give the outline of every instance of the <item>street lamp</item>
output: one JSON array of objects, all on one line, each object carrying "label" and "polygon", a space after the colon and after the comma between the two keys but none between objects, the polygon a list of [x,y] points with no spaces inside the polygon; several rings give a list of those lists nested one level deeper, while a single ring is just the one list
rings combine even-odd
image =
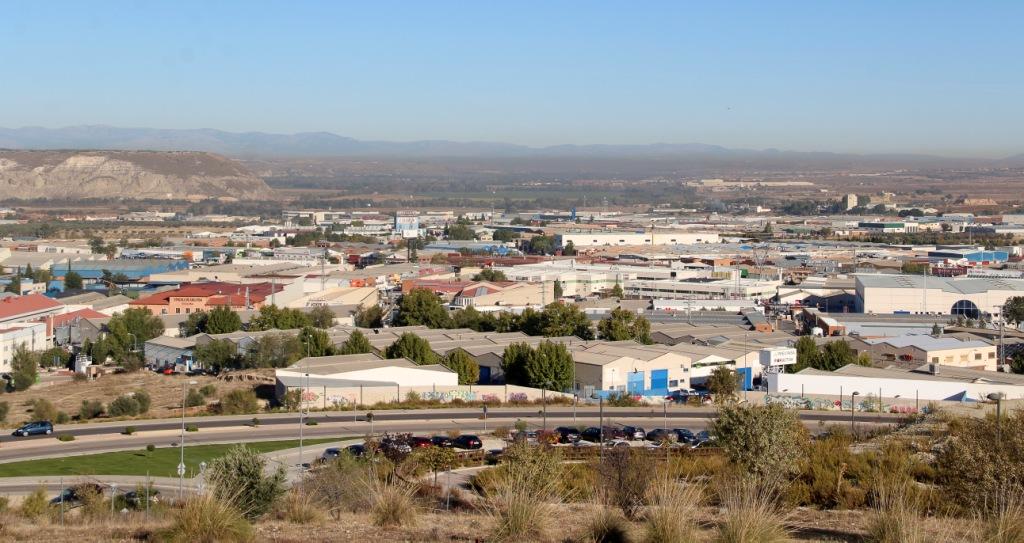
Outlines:
[{"label": "street lamp", "polygon": [[603,460],[604,440],[604,434],[603,411],[603,397],[595,393],[590,397],[598,399],[599,403],[599,455]]},{"label": "street lamp", "polygon": [[857,391],[853,391],[851,394],[851,433],[853,433],[855,426],[855,398],[861,394]]},{"label": "street lamp", "polygon": [[183,478],[185,473],[184,452],[185,430],[185,419],[186,401],[187,387],[198,383],[194,380],[183,381],[182,388],[182,400],[181,423],[181,433],[179,445],[180,451],[180,460],[177,468],[177,472],[179,479],[179,499],[183,498]]},{"label": "street lamp", "polygon": [[1001,439],[1001,401],[1003,398],[1003,393],[990,393],[985,397],[989,400],[996,402],[996,416],[997,444],[1001,447],[1002,444]]},{"label": "street lamp", "polygon": [[303,427],[305,423],[305,418],[308,414],[308,400],[307,400],[309,384],[309,374],[308,372],[304,374],[306,381],[301,396],[299,426],[299,450],[298,467],[301,469],[303,465]]}]

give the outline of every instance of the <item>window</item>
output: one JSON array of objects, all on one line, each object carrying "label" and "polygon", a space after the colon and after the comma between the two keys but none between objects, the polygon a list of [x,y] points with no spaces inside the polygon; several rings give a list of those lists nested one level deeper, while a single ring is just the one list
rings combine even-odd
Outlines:
[{"label": "window", "polygon": [[990,359],[995,358],[995,353],[993,352],[989,352],[988,354],[988,358]]},{"label": "window", "polygon": [[975,356],[975,360],[981,360],[982,358],[982,354],[980,353],[976,353]]},{"label": "window", "polygon": [[179,307],[180,308],[176,308],[176,313],[179,314],[181,313],[181,308]]}]

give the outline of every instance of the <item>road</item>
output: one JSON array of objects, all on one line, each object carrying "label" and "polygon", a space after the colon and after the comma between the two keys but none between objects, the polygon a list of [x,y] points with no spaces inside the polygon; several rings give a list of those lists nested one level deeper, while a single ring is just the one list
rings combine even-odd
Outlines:
[{"label": "road", "polygon": [[[537,407],[523,408],[497,408],[489,410],[488,420],[483,421],[481,409],[443,409],[388,411],[374,412],[373,423],[367,421],[365,412],[332,411],[311,413],[307,420],[317,424],[300,426],[304,437],[362,436],[372,432],[409,432],[421,434],[443,433],[449,430],[457,430],[463,433],[485,433],[499,426],[512,426],[518,419],[526,422],[530,428],[539,429],[544,426],[544,410]],[[164,419],[104,423],[63,425],[56,428],[56,435],[73,435],[76,441],[58,442],[54,436],[4,437],[0,440],[0,462],[86,454],[111,451],[140,449],[151,443],[158,447],[179,446],[182,420]],[[186,418],[187,423],[196,425],[200,431],[184,433],[186,446],[208,443],[234,443],[298,438],[299,432],[299,415],[294,413],[260,415],[258,426],[251,426],[252,416]],[[715,409],[672,406],[667,410],[644,408],[604,408],[605,424],[634,424],[650,429],[664,426],[703,429],[715,415]],[[600,410],[591,406],[581,407],[574,411],[571,407],[560,406],[547,408],[547,428],[563,425],[599,425]],[[845,424],[851,421],[850,413],[830,412],[800,412],[800,418],[811,431],[826,423]],[[866,413],[858,413],[855,419],[858,424],[894,423],[902,419],[897,416]],[[137,429],[133,435],[122,434],[127,425]]]}]

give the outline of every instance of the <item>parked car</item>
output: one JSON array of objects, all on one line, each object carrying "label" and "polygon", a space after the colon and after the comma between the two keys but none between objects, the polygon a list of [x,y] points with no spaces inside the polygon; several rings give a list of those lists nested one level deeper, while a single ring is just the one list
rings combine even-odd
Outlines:
[{"label": "parked car", "polygon": [[684,428],[678,428],[671,430],[676,434],[677,438],[677,442],[687,444],[692,443],[695,438],[693,432],[688,429]]},{"label": "parked car", "polygon": [[482,441],[475,435],[461,435],[456,438],[453,441],[454,446],[461,449],[466,449],[473,450],[482,448]]},{"label": "parked car", "polygon": [[431,438],[418,436],[414,436],[409,438],[408,442],[410,447],[414,449],[430,447],[434,445]]},{"label": "parked car", "polygon": [[694,437],[695,441],[702,441],[715,440],[714,436],[710,434],[707,430],[703,430],[697,433],[696,433]]},{"label": "parked car", "polygon": [[439,447],[450,448],[454,447],[454,441],[452,438],[445,436],[438,435],[432,437],[431,441],[434,445]]},{"label": "parked car", "polygon": [[53,433],[53,424],[49,421],[35,421],[24,424],[13,432],[12,435],[24,437],[32,435],[48,435]]},{"label": "parked car", "polygon": [[346,447],[345,451],[352,456],[357,458],[365,456],[367,453],[367,447],[363,444],[354,444]]},{"label": "parked car", "polygon": [[160,494],[158,490],[152,488],[147,492],[143,488],[141,491],[137,490],[130,491],[124,494],[124,501],[126,505],[134,509],[139,509],[143,507],[148,495],[148,501],[152,504],[159,503],[160,499],[159,496]]},{"label": "parked car", "polygon": [[534,444],[536,444],[538,435],[536,431],[530,430],[526,430],[524,431],[517,431],[512,433],[511,438],[512,442],[524,442]]},{"label": "parked car", "polygon": [[646,437],[646,433],[644,429],[640,427],[634,426],[623,426],[622,431],[625,436],[625,439],[632,441],[633,440],[644,440]]},{"label": "parked car", "polygon": [[693,397],[699,398],[702,402],[709,398],[709,393],[702,391],[697,391],[693,389],[680,389],[671,392],[666,398],[666,400],[676,403],[687,403],[690,398]]},{"label": "parked car", "polygon": [[667,440],[671,442],[675,441],[677,438],[676,432],[662,428],[658,428],[653,430],[652,430],[646,434],[646,439],[650,441],[659,443]]},{"label": "parked car", "polygon": [[327,463],[339,458],[343,451],[339,448],[327,448],[317,460],[318,463]]},{"label": "parked car", "polygon": [[562,443],[574,443],[580,440],[581,436],[579,430],[575,428],[562,426],[563,427],[558,427],[554,430],[559,436],[559,441]]},{"label": "parked car", "polygon": [[[593,443],[597,443],[601,441],[601,428],[597,427],[587,427],[580,435],[580,439],[588,441]],[[625,434],[621,429],[606,426],[603,430],[603,437],[605,441],[625,438]]]},{"label": "parked car", "polygon": [[389,453],[408,454],[412,452],[412,448],[409,442],[409,438],[405,436],[387,436],[380,440],[380,447],[382,452]]},{"label": "parked car", "polygon": [[103,486],[93,483],[82,483],[72,487],[66,488],[63,492],[49,502],[53,505],[57,505],[63,502],[67,506],[73,507],[81,504],[82,497],[88,493],[92,493],[102,497],[103,493]]}]

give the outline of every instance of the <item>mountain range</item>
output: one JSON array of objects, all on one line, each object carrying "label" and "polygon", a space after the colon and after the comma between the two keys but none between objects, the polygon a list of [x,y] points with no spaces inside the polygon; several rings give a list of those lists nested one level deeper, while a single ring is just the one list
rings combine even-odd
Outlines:
[{"label": "mountain range", "polygon": [[684,158],[689,157],[707,160],[776,163],[789,161],[826,164],[867,163],[890,165],[949,167],[1019,167],[1024,166],[1024,154],[999,160],[963,159],[916,154],[877,154],[863,155],[843,153],[737,149],[699,143],[630,145],[597,144],[593,145],[563,145],[536,147],[494,142],[460,142],[441,140],[401,142],[360,140],[327,132],[310,132],[291,134],[252,132],[237,133],[211,129],[179,129],[127,128],[98,125],[58,128],[27,127],[19,128],[0,128],[0,149],[66,150],[73,149],[109,150],[196,151],[217,153],[240,158],[265,157],[338,157],[493,158],[566,157],[572,158],[663,157]]}]

